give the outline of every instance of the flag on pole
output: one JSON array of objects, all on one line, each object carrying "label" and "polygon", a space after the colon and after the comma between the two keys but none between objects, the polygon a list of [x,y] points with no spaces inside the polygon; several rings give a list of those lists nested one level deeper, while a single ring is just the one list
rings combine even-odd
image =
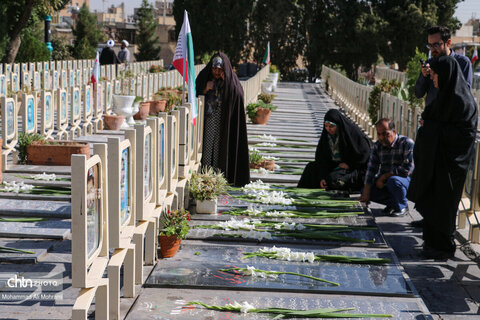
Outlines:
[{"label": "flag on pole", "polygon": [[99,76],[99,53],[97,50],[96,55],[96,57],[92,71],[91,76],[91,80],[92,84],[96,84],[94,83],[98,82]]},{"label": "flag on pole", "polygon": [[270,64],[270,43],[268,40],[267,47],[262,63],[263,62],[265,64]]},{"label": "flag on pole", "polygon": [[471,61],[472,65],[478,60],[478,52],[477,47],[476,45],[474,51]]},{"label": "flag on pole", "polygon": [[198,114],[196,102],[195,81],[195,72],[194,59],[193,40],[187,12],[185,9],[184,16],[184,20],[178,37],[176,49],[172,63],[176,70],[181,74],[188,85],[188,100],[192,105],[192,113],[191,118],[194,125],[196,124],[196,118]]}]

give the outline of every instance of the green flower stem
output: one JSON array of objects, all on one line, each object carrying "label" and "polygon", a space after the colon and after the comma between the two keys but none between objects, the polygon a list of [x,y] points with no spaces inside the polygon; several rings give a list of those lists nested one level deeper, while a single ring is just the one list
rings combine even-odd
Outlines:
[{"label": "green flower stem", "polygon": [[29,217],[25,218],[1,218],[0,216],[0,222],[31,222],[44,221],[48,219],[42,218]]},{"label": "green flower stem", "polygon": [[13,253],[17,252],[20,253],[30,254],[34,254],[36,252],[25,250],[19,249],[7,247],[4,247],[0,246],[0,252]]},{"label": "green flower stem", "polygon": [[[391,262],[391,259],[381,258],[371,258],[353,257],[341,255],[315,255],[315,261],[324,261],[341,263],[358,264],[377,264],[375,265],[383,264],[387,264]],[[241,259],[246,259],[254,257],[261,257],[271,259],[276,259],[277,253],[275,252],[246,252],[242,254],[244,255]]]},{"label": "green flower stem", "polygon": [[[254,269],[253,271],[261,273],[276,275],[283,275],[281,274],[293,275],[308,278],[314,280],[331,284],[336,286],[340,286],[340,284],[323,279],[303,274],[291,272],[275,271],[269,271],[257,269]],[[226,272],[231,271],[240,271],[244,272],[249,270],[246,268],[239,268],[237,267],[235,268],[219,269],[219,271],[222,271]]]},{"label": "green flower stem", "polygon": [[[298,318],[373,318],[371,317],[380,318],[390,318],[393,316],[389,314],[365,314],[341,313],[345,311],[356,310],[353,308],[331,308],[319,309],[305,310],[281,308],[266,308],[262,309],[258,308],[248,310],[249,313],[269,313],[277,316],[273,319]],[[230,305],[222,306],[208,305],[204,303],[196,301],[186,303],[186,305],[199,305],[209,310],[232,312],[242,312],[241,307],[235,307]]]}]

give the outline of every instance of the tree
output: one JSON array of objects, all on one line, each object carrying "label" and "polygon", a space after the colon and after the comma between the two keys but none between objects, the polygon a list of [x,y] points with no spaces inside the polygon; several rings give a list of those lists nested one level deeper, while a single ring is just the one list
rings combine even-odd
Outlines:
[{"label": "tree", "polygon": [[236,1],[238,0],[175,0],[173,10],[176,23],[176,32],[177,38],[183,23],[184,15],[184,10],[188,10],[189,18],[195,50],[195,54],[199,57],[214,52],[221,51],[225,53],[231,61],[232,65],[237,65],[242,58],[246,56],[245,49],[249,36],[248,29],[248,19],[251,12],[254,1],[250,0]]},{"label": "tree", "polygon": [[3,0],[0,5],[0,12],[2,15],[4,21],[0,25],[0,32],[1,36],[0,45],[5,45],[5,54],[1,62],[10,63],[14,62],[22,41],[21,38],[22,32],[30,23],[33,14],[38,14],[39,18],[50,14],[64,7],[68,0]]},{"label": "tree", "polygon": [[[443,25],[449,27],[452,33],[460,27],[459,21],[453,17],[456,4],[462,0],[418,0],[414,1],[408,0],[377,0],[372,2],[378,13],[386,23],[382,31],[385,40],[380,46],[380,53],[387,62],[397,62],[401,70],[404,70],[410,58],[415,55],[415,48],[424,48],[427,41],[427,30],[430,26],[437,25]],[[422,49],[425,53],[427,49]]]},{"label": "tree", "polygon": [[104,37],[98,24],[96,17],[89,12],[89,9],[85,3],[84,3],[79,13],[73,32],[75,39],[73,49],[73,54],[74,58],[79,59],[94,59],[96,55],[96,49],[99,42],[103,41]]},{"label": "tree", "polygon": [[301,1],[281,0],[257,0],[254,5],[250,21],[250,36],[249,49],[253,51],[256,61],[261,61],[267,47],[267,42],[270,41],[271,62],[278,66],[282,74],[288,73],[296,66],[299,55],[303,53],[306,43],[306,32],[305,25],[303,21],[305,9]]},{"label": "tree", "polygon": [[369,66],[377,61],[380,44],[383,38],[381,32],[384,22],[382,18],[375,14],[374,8],[364,1],[350,0],[327,0],[317,1],[311,0],[304,5],[308,9],[306,14],[307,28],[307,45],[305,55],[311,74],[319,74],[321,65],[340,65],[351,79],[357,79],[357,71],[359,66]]},{"label": "tree", "polygon": [[147,0],[143,0],[141,6],[137,12],[136,18],[137,28],[137,37],[136,41],[138,46],[138,51],[135,55],[137,61],[141,61],[156,60],[159,58],[160,50],[158,43],[159,40],[156,34],[157,27],[157,23],[154,16],[154,8]]},{"label": "tree", "polygon": [[71,54],[70,52],[72,48],[68,43],[67,40],[57,37],[53,37],[51,42],[52,42],[53,49],[52,54],[52,59],[55,60],[67,60],[71,58]]}]

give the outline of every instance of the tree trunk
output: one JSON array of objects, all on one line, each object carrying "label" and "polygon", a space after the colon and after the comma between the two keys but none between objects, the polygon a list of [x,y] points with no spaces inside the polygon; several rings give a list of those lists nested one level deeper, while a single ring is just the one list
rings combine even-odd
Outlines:
[{"label": "tree trunk", "polygon": [[21,42],[20,36],[22,31],[25,27],[31,17],[33,9],[34,4],[34,0],[26,0],[25,7],[21,14],[17,23],[12,31],[9,35],[10,40],[9,41],[6,48],[6,53],[2,61],[2,62],[7,63],[12,63],[14,62],[20,46]]}]

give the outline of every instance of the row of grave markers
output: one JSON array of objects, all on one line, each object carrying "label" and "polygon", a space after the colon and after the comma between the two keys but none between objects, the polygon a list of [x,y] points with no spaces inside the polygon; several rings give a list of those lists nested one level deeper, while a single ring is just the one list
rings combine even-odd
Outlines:
[{"label": "row of grave markers", "polygon": [[[166,211],[188,207],[187,183],[190,179],[192,173],[198,170],[202,156],[204,112],[204,96],[197,98],[198,115],[194,126],[191,118],[192,106],[188,103],[169,114],[159,112],[158,117],[148,118],[145,125],[140,124],[129,130],[125,130],[125,140],[114,138],[109,139],[107,144],[94,144],[94,156],[87,160],[83,155],[72,155],[72,285],[82,289],[72,309],[72,319],[87,319],[88,310],[95,297],[95,316],[99,319],[118,319],[120,314],[120,269],[123,264],[123,297],[135,297],[135,284],[143,284],[143,265],[153,265],[156,260],[156,241],[160,225],[160,216]],[[254,77],[241,83],[247,97],[257,96],[261,89],[261,83],[268,73],[268,65]],[[102,277],[107,269],[107,278]]]},{"label": "row of grave markers", "polygon": [[[31,94],[24,93],[13,97],[0,96],[0,100],[2,111],[2,143],[3,169],[7,168],[8,156],[13,153],[18,140],[19,132],[42,134],[45,138],[58,140],[73,139],[80,136],[96,133],[103,130],[103,115],[114,113],[112,100],[113,94],[141,96],[144,101],[151,100],[156,91],[162,88],[180,86],[184,80],[176,70],[164,73],[158,73],[118,80],[105,80],[93,85],[86,84],[65,89],[47,90],[36,91]],[[204,66],[198,64],[195,68],[197,74]]]},{"label": "row of grave markers", "polygon": [[[94,60],[64,60],[60,61],[53,61],[30,63],[0,64],[0,95],[8,94],[7,87],[13,94],[22,90],[47,90],[77,86],[89,83],[91,76],[91,71],[94,64]],[[130,63],[127,68],[124,64],[114,65],[102,65],[99,69],[99,74],[100,78],[106,78],[109,80],[114,80],[125,76],[127,72],[134,76],[148,74],[151,66],[163,66],[163,60],[156,60],[152,61],[136,62]]]},{"label": "row of grave markers", "polygon": [[[109,138],[107,144],[94,144],[94,155],[89,160],[83,155],[72,155],[72,285],[82,289],[72,311],[72,319],[86,319],[88,310],[94,297],[96,302],[96,317],[100,319],[119,319],[120,285],[120,267],[124,265],[123,278],[123,297],[135,297],[135,284],[143,284],[143,265],[154,265],[156,258],[157,239],[161,214],[167,210],[184,208],[186,182],[198,168],[201,160],[203,133],[203,96],[197,100],[199,113],[195,127],[190,118],[192,105],[188,104],[180,107],[170,115],[159,113],[158,117],[148,118],[146,124],[135,125],[134,129],[125,129],[125,139]],[[106,269],[108,278],[102,278]]]}]

